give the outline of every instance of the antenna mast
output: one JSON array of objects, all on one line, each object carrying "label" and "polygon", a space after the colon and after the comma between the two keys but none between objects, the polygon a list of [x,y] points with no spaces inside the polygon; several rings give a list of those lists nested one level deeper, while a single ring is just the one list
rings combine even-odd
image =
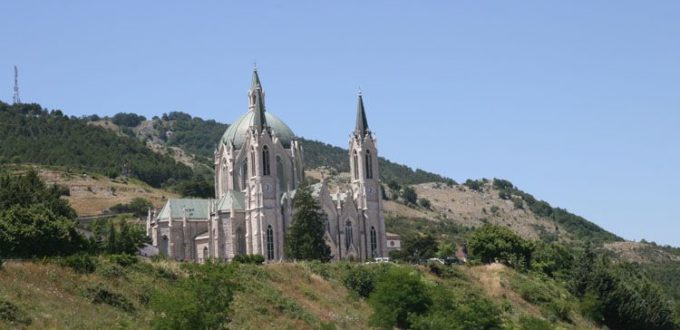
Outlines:
[{"label": "antenna mast", "polygon": [[21,103],[20,97],[19,95],[18,76],[18,69],[16,65],[14,67],[14,87],[13,102],[14,104],[18,104]]}]

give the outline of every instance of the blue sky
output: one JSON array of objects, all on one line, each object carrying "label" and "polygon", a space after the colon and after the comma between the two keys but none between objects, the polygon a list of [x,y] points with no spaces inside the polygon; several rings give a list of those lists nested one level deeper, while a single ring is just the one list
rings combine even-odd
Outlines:
[{"label": "blue sky", "polygon": [[647,239],[680,247],[680,3],[676,1],[431,1],[285,1],[194,2],[146,1],[76,2],[5,1],[1,4],[0,37],[0,100],[11,101],[13,65],[19,65],[22,100],[60,109],[70,115],[109,115],[124,111],[152,116],[176,110],[229,123],[247,109],[246,93],[255,60],[267,93],[268,110],[285,120],[298,135],[345,147],[352,127],[358,86],[364,91],[369,123],[379,138],[380,154],[392,160],[462,180],[467,178],[496,177],[508,179],[527,192],[583,216],[628,239]]}]

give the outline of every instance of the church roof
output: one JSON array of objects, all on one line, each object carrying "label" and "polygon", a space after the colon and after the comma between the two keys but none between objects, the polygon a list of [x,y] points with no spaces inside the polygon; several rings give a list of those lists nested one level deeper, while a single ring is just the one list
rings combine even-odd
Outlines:
[{"label": "church roof", "polygon": [[211,200],[205,199],[170,199],[160,211],[157,217],[159,219],[167,219],[171,218],[176,219],[183,218],[186,209],[186,219],[194,219],[205,220],[209,219],[210,205]]},{"label": "church roof", "polygon": [[230,190],[218,201],[217,209],[220,211],[226,210],[230,210],[232,209],[241,211],[245,209],[245,194],[242,192]]},{"label": "church roof", "polygon": [[[256,111],[248,111],[230,125],[224,134],[221,140],[225,145],[233,144],[236,149],[240,149],[244,144],[249,128],[253,126],[254,119]],[[271,129],[273,134],[277,136],[284,148],[290,148],[291,141],[295,139],[295,135],[291,129],[281,120],[269,112],[264,112],[267,125]]]},{"label": "church roof", "polygon": [[255,129],[261,132],[268,128],[271,130],[272,134],[276,135],[284,148],[290,148],[291,142],[296,136],[289,127],[279,119],[265,110],[264,93],[257,70],[254,70],[251,86],[249,93],[250,101],[249,111],[244,114],[230,125],[224,134],[221,141],[227,145],[233,144],[236,149],[240,149],[244,144],[247,134],[251,129]]}]

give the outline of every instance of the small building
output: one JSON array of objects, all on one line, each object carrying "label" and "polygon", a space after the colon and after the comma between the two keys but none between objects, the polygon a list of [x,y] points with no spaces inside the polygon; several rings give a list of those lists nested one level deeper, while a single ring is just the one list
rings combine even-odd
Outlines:
[{"label": "small building", "polygon": [[397,234],[386,232],[386,251],[389,255],[389,252],[397,250],[401,250],[401,243],[400,236]]}]

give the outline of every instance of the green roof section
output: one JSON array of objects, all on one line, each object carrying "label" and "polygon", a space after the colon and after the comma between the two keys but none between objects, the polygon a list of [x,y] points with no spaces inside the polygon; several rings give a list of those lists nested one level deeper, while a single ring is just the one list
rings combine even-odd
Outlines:
[{"label": "green roof section", "polygon": [[253,128],[261,132],[267,128],[271,130],[272,134],[276,135],[285,148],[290,148],[291,141],[295,139],[295,135],[289,127],[278,118],[266,111],[263,90],[257,70],[256,68],[253,72],[252,82],[249,95],[254,95],[255,97],[253,110],[247,112],[230,125],[224,134],[221,141],[227,145],[233,144],[236,149],[240,149],[243,145],[249,131]]},{"label": "green roof section", "polygon": [[368,131],[368,125],[367,118],[365,112],[362,94],[363,93],[359,92],[358,97],[356,124],[355,132],[361,136],[364,136]]},{"label": "green roof section", "polygon": [[161,210],[156,218],[159,219],[166,220],[170,218],[175,219],[179,219],[183,218],[186,210],[186,218],[194,220],[196,219],[203,220],[208,220],[210,217],[210,200],[206,199],[170,199]]},{"label": "green roof section", "polygon": [[[236,149],[240,149],[245,142],[246,137],[249,131],[249,128],[253,126],[254,116],[254,111],[248,111],[235,121],[225,132],[222,138],[222,142],[227,145],[233,144]],[[291,142],[295,139],[295,135],[291,129],[281,120],[269,112],[264,112],[267,124],[274,134],[278,137],[284,148],[290,148]]]},{"label": "green roof section", "polygon": [[241,211],[245,210],[245,195],[243,192],[230,190],[218,201],[217,208],[218,211],[225,211],[233,209],[236,210]]}]

